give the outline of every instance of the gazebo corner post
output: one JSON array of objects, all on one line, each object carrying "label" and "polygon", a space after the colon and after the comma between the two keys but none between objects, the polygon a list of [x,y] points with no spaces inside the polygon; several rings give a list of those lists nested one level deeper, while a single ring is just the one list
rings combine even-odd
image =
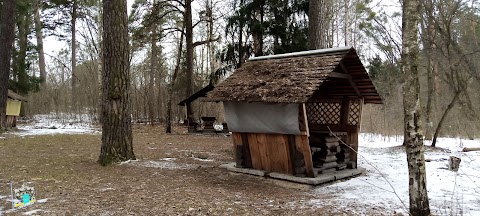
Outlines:
[{"label": "gazebo corner post", "polygon": [[248,143],[248,139],[247,134],[243,133],[233,132],[232,134],[233,146],[235,161],[235,166],[238,168],[252,168],[252,165],[250,151]]},{"label": "gazebo corner post", "polygon": [[313,168],[313,163],[311,151],[309,144],[308,136],[306,135],[295,135],[295,139],[293,140],[295,148],[294,147],[295,151],[292,155],[292,162],[294,167],[295,175],[300,175],[305,174],[307,178],[308,177],[314,178],[316,175]]}]

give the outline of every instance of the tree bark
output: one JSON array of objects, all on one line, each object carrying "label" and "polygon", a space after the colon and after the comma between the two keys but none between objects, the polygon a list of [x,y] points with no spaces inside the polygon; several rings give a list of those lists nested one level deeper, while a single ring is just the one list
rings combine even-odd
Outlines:
[{"label": "tree bark", "polygon": [[454,96],[448,105],[443,114],[436,128],[435,132],[433,136],[433,140],[431,146],[434,147],[436,146],[436,142],[442,127],[445,119],[448,114],[457,102],[462,91],[461,90],[457,90],[459,91],[456,91]]},{"label": "tree bark", "polygon": [[429,203],[426,185],[426,173],[424,155],[423,135],[421,130],[420,103],[420,87],[418,73],[418,56],[419,52],[418,41],[418,32],[419,16],[418,12],[420,8],[419,0],[403,0],[402,33],[402,68],[404,75],[403,100],[404,106],[404,113],[405,133],[404,142],[406,149],[409,177],[410,215],[430,215]]},{"label": "tree bark", "polygon": [[324,21],[325,23],[324,17],[325,17],[323,9],[324,0],[319,0],[315,1],[310,1],[309,4],[309,13],[308,11],[309,22],[308,45],[309,49],[320,49],[325,48],[326,35],[326,31]]},{"label": "tree bark", "polygon": [[0,82],[0,129],[6,129],[6,103],[8,95],[8,83],[10,72],[10,64],[12,53],[13,47],[13,43],[15,39],[15,28],[16,6],[15,0],[3,0],[3,4],[1,8],[0,21]]},{"label": "tree bark", "polygon": [[15,82],[16,80],[17,84],[16,92],[22,94],[27,94],[29,89],[28,85],[27,66],[27,59],[28,40],[28,36],[30,32],[30,27],[31,27],[30,23],[31,13],[30,15],[27,10],[20,15],[16,15],[18,20],[17,22],[18,36],[17,34],[18,41],[17,46],[18,44],[18,49],[14,66]]},{"label": "tree bark", "polygon": [[98,162],[104,166],[114,162],[125,161],[131,159],[135,159],[132,142],[131,110],[130,89],[129,54],[129,44],[127,14],[127,4],[126,0],[103,0],[103,36],[103,65],[102,96],[103,100],[102,107],[102,140],[101,151]]},{"label": "tree bark", "polygon": [[[422,35],[422,38],[424,46],[424,56],[426,57],[427,65],[427,101],[425,113],[426,117],[426,123],[425,140],[432,140],[432,133],[433,129],[432,116],[431,118],[432,112],[433,101],[435,94],[434,72],[436,66],[434,62],[432,57],[435,46],[434,40],[435,38],[435,28],[433,24],[433,9],[434,5],[432,0],[428,0],[424,2],[426,19],[422,20],[423,28],[421,29],[425,29],[424,35]],[[426,21],[426,25],[424,24]]]},{"label": "tree bark", "polygon": [[465,147],[465,149],[464,147],[462,151],[464,152],[479,151],[480,151],[480,148],[469,148]]},{"label": "tree bark", "polygon": [[[175,68],[174,73],[172,77],[171,82],[168,87],[167,111],[166,124],[166,133],[172,133],[172,105],[173,89],[176,78],[180,69],[181,60],[181,56],[183,47],[183,41],[184,35],[182,32],[181,34],[178,46],[177,55],[177,59]],[[182,31],[183,33],[183,28]]]},{"label": "tree bark", "polygon": [[209,21],[209,31],[208,29],[209,39],[208,45],[209,55],[210,71],[207,73],[212,74],[215,72],[215,52],[213,44],[214,43],[213,40],[214,40],[213,35],[214,28],[213,9],[213,2],[209,1],[208,5],[207,6],[207,14]]},{"label": "tree bark", "polygon": [[71,84],[72,92],[71,96],[72,100],[72,108],[77,111],[77,105],[76,101],[77,99],[76,95],[77,77],[75,71],[76,73],[76,29],[77,9],[77,0],[73,0],[72,10],[71,17],[71,32],[72,36],[71,47],[72,51],[71,60]]},{"label": "tree bark", "polygon": [[[154,126],[154,117],[155,113],[154,106],[155,95],[154,91],[155,75],[157,72],[157,56],[158,48],[156,43],[157,41],[157,27],[155,23],[152,25],[151,38],[151,59],[149,79],[148,86],[148,98],[147,96],[148,104],[148,114],[150,125]],[[155,5],[155,0],[154,3]]]},{"label": "tree bark", "polygon": [[43,45],[43,41],[42,24],[40,18],[40,12],[41,4],[42,4],[41,0],[36,0],[35,3],[35,10],[34,14],[35,28],[37,45],[37,49],[39,54],[39,64],[40,76],[40,80],[42,84],[42,89],[45,89],[46,83],[46,67],[44,51]]},{"label": "tree bark", "polygon": [[[241,66],[244,62],[244,54],[243,37],[243,30],[244,24],[243,19],[240,19],[239,27],[238,32],[239,30],[238,41],[238,47],[239,61],[236,66],[238,68],[242,67]],[[244,5],[244,0],[240,0],[240,7],[243,7]],[[234,44],[233,42],[232,44]]]},{"label": "tree bark", "polygon": [[254,19],[255,21],[254,26],[252,30],[253,43],[254,55],[257,56],[263,56],[263,32],[262,27],[256,27],[259,26],[263,26],[264,7],[265,1],[263,0],[258,3],[257,7],[253,12]]},{"label": "tree bark", "polygon": [[[185,27],[186,51],[186,72],[187,80],[186,93],[186,97],[188,97],[193,94],[193,88],[194,84],[193,77],[193,53],[194,49],[193,42],[193,37],[192,14],[192,10],[191,6],[192,0],[185,0],[184,23]],[[191,109],[187,109],[187,116],[192,116],[192,113],[193,114]]]}]

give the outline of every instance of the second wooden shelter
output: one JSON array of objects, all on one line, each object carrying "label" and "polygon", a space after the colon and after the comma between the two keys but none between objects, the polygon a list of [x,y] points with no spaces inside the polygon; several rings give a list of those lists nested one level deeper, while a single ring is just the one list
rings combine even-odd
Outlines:
[{"label": "second wooden shelter", "polygon": [[6,123],[8,128],[16,127],[17,117],[20,115],[22,102],[26,102],[25,98],[10,90],[8,90],[8,94],[6,106]]},{"label": "second wooden shelter", "polygon": [[382,100],[367,73],[354,48],[343,47],[252,58],[207,95],[207,101],[222,101],[225,109],[226,121],[232,134],[235,151],[236,167],[250,168],[272,172],[284,173],[299,176],[314,177],[323,172],[348,168],[355,169],[357,162],[358,138],[361,122],[362,104],[367,103],[381,104]]}]

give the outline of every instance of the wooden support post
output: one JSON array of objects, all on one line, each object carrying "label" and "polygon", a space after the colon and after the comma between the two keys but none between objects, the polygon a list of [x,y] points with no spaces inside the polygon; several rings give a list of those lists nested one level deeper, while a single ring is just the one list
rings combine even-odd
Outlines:
[{"label": "wooden support post", "polygon": [[248,137],[247,133],[241,133],[242,142],[243,146],[243,151],[245,167],[248,168],[252,168],[252,162],[250,150],[249,144]]},{"label": "wooden support post", "polygon": [[306,107],[305,103],[302,103],[302,109],[305,125],[305,126],[308,138],[310,135],[310,133],[308,124],[308,120],[307,116]]},{"label": "wooden support post", "polygon": [[238,133],[234,132],[233,134],[232,132],[232,136],[234,147],[235,155],[236,167],[243,168],[251,168],[252,166],[251,157],[249,148],[248,143],[248,138],[246,134],[242,133]]},{"label": "wooden support post", "polygon": [[349,114],[350,110],[350,99],[346,98],[348,97],[343,97],[341,106],[340,115],[340,125],[344,126],[346,127],[348,123]]},{"label": "wooden support post", "polygon": [[358,164],[357,158],[358,146],[358,130],[349,133],[349,141],[350,147],[354,149],[355,151],[354,153],[350,155],[351,162],[352,161],[356,163],[354,164]]},{"label": "wooden support post", "polygon": [[308,141],[308,137],[304,135],[296,135],[295,138],[295,143],[296,151],[302,154],[303,156],[304,161],[305,165],[305,173],[307,177],[316,177],[316,175],[313,170],[313,165],[312,156],[310,148]]},{"label": "wooden support post", "polygon": [[291,165],[293,169],[293,175],[300,177],[306,176],[305,162],[303,154],[297,150],[295,143],[295,135],[288,135],[288,138],[289,156],[291,159]]}]

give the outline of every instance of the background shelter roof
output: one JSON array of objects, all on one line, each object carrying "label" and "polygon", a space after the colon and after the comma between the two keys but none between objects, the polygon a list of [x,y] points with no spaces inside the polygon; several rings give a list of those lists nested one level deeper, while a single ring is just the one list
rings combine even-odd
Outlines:
[{"label": "background shelter roof", "polygon": [[11,90],[8,90],[8,98],[15,100],[18,100],[26,102],[28,101],[23,97],[20,95],[16,93]]},{"label": "background shelter roof", "polygon": [[364,103],[382,103],[381,98],[366,71],[354,48],[350,47],[324,49],[251,58],[239,68],[228,78],[207,94],[207,101],[263,102],[278,103],[304,103],[308,101],[320,87],[324,82],[341,78],[347,80],[347,89],[340,92],[342,96],[351,96],[364,98]]},{"label": "background shelter roof", "polygon": [[207,93],[215,88],[210,82],[207,86],[201,89],[192,95],[185,99],[181,101],[178,105],[183,106],[187,105],[185,104],[190,102],[194,101],[200,97],[206,97]]}]

